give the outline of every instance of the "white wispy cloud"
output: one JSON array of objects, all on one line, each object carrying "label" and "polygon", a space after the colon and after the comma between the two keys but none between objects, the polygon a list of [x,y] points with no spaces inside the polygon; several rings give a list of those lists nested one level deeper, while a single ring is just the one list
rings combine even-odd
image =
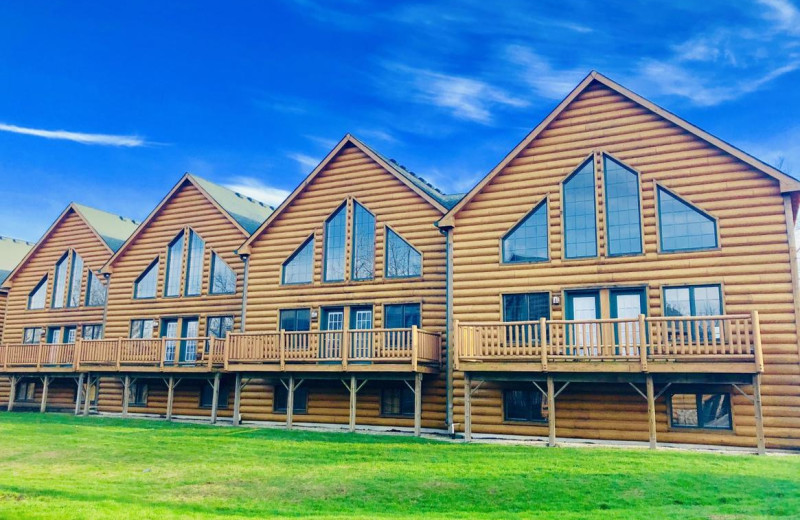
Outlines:
[{"label": "white wispy cloud", "polygon": [[289,195],[289,191],[267,185],[257,178],[244,176],[233,177],[228,183],[222,184],[227,188],[272,206],[276,207]]},{"label": "white wispy cloud", "polygon": [[326,149],[331,149],[335,147],[339,141],[334,139],[327,138],[313,135],[305,135],[304,137]]},{"label": "white wispy cloud", "polygon": [[378,129],[361,128],[356,131],[356,137],[362,137],[366,139],[381,141],[389,143],[396,143],[400,141],[397,138],[389,132],[384,130]]},{"label": "white wispy cloud", "polygon": [[4,123],[0,123],[0,131],[33,136],[49,139],[64,140],[90,145],[98,145],[124,147],[140,147],[150,144],[141,137],[133,135],[117,135],[75,132],[63,130],[49,130],[24,127]]},{"label": "white wispy cloud", "polygon": [[572,69],[557,69],[546,59],[529,48],[518,44],[506,46],[504,58],[516,66],[522,79],[533,88],[538,95],[544,98],[559,100],[564,98],[587,73],[587,69],[583,67]]},{"label": "white wispy cloud", "polygon": [[299,153],[288,153],[287,157],[298,163],[302,171],[307,173],[309,169],[310,170],[314,168],[319,164],[320,160],[314,157],[305,154]]}]

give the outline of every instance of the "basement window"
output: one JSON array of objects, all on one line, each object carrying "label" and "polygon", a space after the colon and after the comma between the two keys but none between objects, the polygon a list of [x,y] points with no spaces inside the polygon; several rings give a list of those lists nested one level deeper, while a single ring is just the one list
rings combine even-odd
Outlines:
[{"label": "basement window", "polygon": [[395,385],[391,387],[383,389],[381,393],[381,416],[414,416],[415,398],[414,392],[409,388],[407,384],[403,383],[400,385]]},{"label": "basement window", "polygon": [[147,406],[148,388],[147,384],[136,382],[134,382],[129,385],[128,403],[132,406],[138,406],[145,407]]},{"label": "basement window", "polygon": [[714,394],[689,393],[685,394],[673,394],[670,398],[670,414],[671,426],[675,428],[706,429],[719,429],[728,430],[732,429],[732,423],[730,394],[718,393]]},{"label": "basement window", "polygon": [[512,389],[507,389],[503,391],[503,413],[505,421],[522,422],[541,422],[546,421],[546,416],[544,408],[544,402],[542,393],[537,389],[528,390]]},{"label": "basement window", "polygon": [[[213,400],[213,386],[207,382],[201,382],[200,401],[200,408],[212,408]],[[230,387],[226,384],[220,383],[218,402],[218,408],[223,409],[228,408],[229,404]]]},{"label": "basement window", "polygon": [[[274,386],[273,403],[273,412],[277,414],[286,414],[287,410],[288,394],[288,390],[280,381]],[[294,401],[293,412],[303,414],[307,413],[307,407],[308,395],[307,388],[301,386],[295,389],[294,396]]]},{"label": "basement window", "polygon": [[15,402],[31,402],[35,401],[36,383],[33,381],[28,381],[24,380],[19,382],[18,381],[15,396]]}]

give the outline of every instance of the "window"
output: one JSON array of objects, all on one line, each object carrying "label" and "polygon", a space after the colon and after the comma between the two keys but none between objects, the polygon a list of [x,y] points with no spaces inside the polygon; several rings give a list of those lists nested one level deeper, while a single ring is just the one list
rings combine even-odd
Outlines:
[{"label": "window", "polygon": [[280,311],[280,326],[281,330],[292,331],[306,331],[310,330],[310,309],[289,309]]},{"label": "window", "polygon": [[95,340],[103,338],[103,328],[101,324],[92,324],[88,325],[83,325],[82,328],[81,335],[82,339],[87,340]]},{"label": "window", "polygon": [[76,337],[76,333],[77,331],[76,326],[67,326],[69,327],[64,327],[63,331],[62,342],[71,344],[75,343]]},{"label": "window", "polygon": [[66,273],[68,258],[68,254],[65,253],[56,264],[55,269],[52,303],[52,308],[60,308],[64,307],[64,303],[66,287]]},{"label": "window", "polygon": [[712,249],[718,247],[717,236],[717,225],[715,219],[687,202],[674,195],[658,185],[659,231],[661,250],[666,252],[673,251],[685,251],[707,249]]},{"label": "window", "polygon": [[642,238],[639,184],[639,177],[636,172],[604,154],[605,185],[607,222],[607,253],[612,256],[638,254],[642,254]]},{"label": "window", "polygon": [[107,292],[106,287],[95,273],[90,270],[88,276],[87,285],[86,306],[103,306],[106,301]]},{"label": "window", "polygon": [[595,208],[595,185],[593,161],[591,157],[581,165],[576,172],[570,175],[564,183],[563,190],[563,211],[565,254],[565,258],[575,258],[592,257],[597,255],[597,238]]},{"label": "window", "polygon": [[136,280],[134,284],[134,298],[138,299],[149,298],[154,298],[156,295],[156,284],[158,272],[158,260],[154,260]]},{"label": "window", "polygon": [[129,405],[134,406],[145,407],[147,406],[148,388],[147,384],[139,382],[132,382],[128,388],[128,399]]},{"label": "window", "polygon": [[165,296],[171,297],[180,295],[180,287],[184,238],[184,233],[181,233],[169,244],[167,254],[167,262],[165,288]]},{"label": "window", "polygon": [[503,412],[505,421],[512,421],[535,422],[546,421],[546,416],[543,407],[543,397],[541,392],[537,389],[526,390],[510,389],[503,390]]},{"label": "window", "polygon": [[36,385],[35,381],[21,380],[17,384],[15,395],[15,401],[20,402],[30,402],[35,401]]},{"label": "window", "polygon": [[395,385],[391,387],[383,389],[381,393],[381,406],[380,410],[382,416],[414,416],[415,398],[414,392],[404,383],[401,385]]},{"label": "window", "polygon": [[420,304],[388,304],[384,306],[384,327],[389,329],[402,328],[411,328],[413,325],[419,327],[421,323],[420,314]]},{"label": "window", "polygon": [[48,327],[47,332],[46,339],[46,343],[51,344],[58,343],[62,343],[62,331],[61,327]]},{"label": "window", "polygon": [[205,245],[203,240],[193,230],[189,230],[189,244],[187,256],[186,276],[185,287],[185,296],[196,296],[200,294],[202,289],[204,250]]},{"label": "window", "polygon": [[[281,383],[274,385],[273,410],[274,413],[285,414],[287,410],[288,394],[288,389]],[[307,413],[307,405],[308,395],[307,388],[303,387],[295,388],[294,399],[293,413]]]},{"label": "window", "polygon": [[210,294],[234,294],[236,291],[236,274],[226,262],[216,253],[212,253],[211,264],[211,273]]},{"label": "window", "polygon": [[346,230],[346,204],[344,204],[325,222],[324,259],[324,273],[323,280],[327,282],[344,280],[345,252]]},{"label": "window", "polygon": [[41,279],[41,280],[31,292],[28,298],[28,309],[42,309],[45,307],[45,303],[47,288],[47,275]]},{"label": "window", "polygon": [[503,295],[503,318],[505,322],[524,321],[537,321],[541,318],[550,319],[549,297],[548,293],[540,292],[542,293],[531,293],[511,294]]},{"label": "window", "polygon": [[228,332],[233,329],[234,320],[233,316],[218,316],[216,317],[209,317],[207,323],[207,335],[210,336],[220,338],[225,338]]},{"label": "window", "polygon": [[154,320],[150,319],[131,320],[130,338],[135,339],[148,339],[153,337]]},{"label": "window", "polygon": [[375,244],[375,217],[359,203],[354,202],[353,231],[353,253],[352,278],[355,280],[366,280],[374,278]]},{"label": "window", "polygon": [[541,202],[531,211],[502,238],[502,259],[504,263],[548,261],[548,208],[546,199]]},{"label": "window", "polygon": [[314,243],[313,235],[303,243],[289,258],[283,265],[282,284],[298,284],[309,283],[312,281],[313,269]]},{"label": "window", "polygon": [[43,327],[30,327],[28,328],[24,328],[23,339],[24,344],[36,344],[40,343],[43,333]]},{"label": "window", "polygon": [[672,427],[683,428],[726,429],[732,429],[732,424],[730,395],[721,393],[712,394],[692,393],[685,394],[673,394],[670,398],[670,419]]},{"label": "window", "polygon": [[83,260],[74,250],[71,255],[72,260],[71,263],[69,289],[67,301],[67,307],[78,307],[80,304],[80,295],[83,270]]},{"label": "window", "polygon": [[701,286],[671,287],[664,288],[664,308],[665,316],[717,316],[722,314],[722,303],[720,286],[716,285]]},{"label": "window", "polygon": [[407,242],[390,228],[386,227],[386,278],[400,278],[421,276],[422,272],[422,254],[414,248]]},{"label": "window", "polygon": [[[200,408],[211,408],[213,405],[213,386],[206,381],[201,382],[200,399]],[[227,385],[220,382],[218,398],[218,408],[228,408],[229,404],[230,387]]]}]

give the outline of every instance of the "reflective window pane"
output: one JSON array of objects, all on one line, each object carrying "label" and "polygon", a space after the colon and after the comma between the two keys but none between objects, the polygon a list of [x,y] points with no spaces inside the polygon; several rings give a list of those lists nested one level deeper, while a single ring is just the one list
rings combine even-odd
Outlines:
[{"label": "reflective window pane", "polygon": [[662,251],[672,251],[710,249],[717,247],[717,231],[714,219],[660,187],[658,191],[659,217],[659,231]]},{"label": "reflective window pane", "polygon": [[314,241],[313,237],[308,240],[284,263],[283,268],[282,283],[287,284],[309,283],[312,281],[313,271]]},{"label": "reflective window pane", "polygon": [[606,198],[608,254],[613,255],[638,254],[642,253],[641,220],[639,198],[639,183],[638,174],[608,156],[604,156]]},{"label": "reflective window pane", "polygon": [[373,279],[374,275],[375,239],[375,217],[360,204],[354,202],[353,233],[353,254],[352,277],[355,280]]},{"label": "reflective window pane", "polygon": [[391,304],[384,306],[384,327],[389,329],[418,327],[421,325],[420,308],[420,304]]},{"label": "reflective window pane", "polygon": [[156,286],[158,271],[158,261],[154,261],[139,277],[134,284],[134,298],[154,298],[156,295]]},{"label": "reflective window pane", "polygon": [[516,262],[528,262],[547,261],[548,255],[547,202],[543,201],[536,207],[502,239],[503,255],[503,262],[509,263]]},{"label": "reflective window pane", "polygon": [[45,303],[47,288],[47,276],[45,276],[37,285],[29,295],[28,306],[29,309],[41,309],[45,307]]},{"label": "reflective window pane", "polygon": [[563,198],[565,249],[565,258],[571,258],[592,257],[597,255],[597,238],[595,208],[595,189],[593,161],[589,159],[564,183]]},{"label": "reflective window pane", "polygon": [[324,277],[324,281],[343,281],[345,272],[346,217],[346,205],[342,205],[325,223]]},{"label": "reflective window pane", "polygon": [[414,248],[396,233],[387,227],[386,230],[386,277],[391,278],[412,277],[421,275],[421,253]]},{"label": "reflective window pane", "polygon": [[187,258],[185,295],[190,296],[200,295],[202,288],[202,279],[204,255],[204,241],[193,231],[189,231],[189,246]]},{"label": "reflective window pane", "polygon": [[66,288],[66,272],[68,259],[68,255],[64,254],[61,259],[57,263],[55,269],[53,294],[52,303],[52,307],[57,308],[64,307],[64,303]]},{"label": "reflective window pane", "polygon": [[212,253],[211,268],[211,285],[210,290],[211,294],[234,294],[236,290],[236,274],[230,266],[216,253]]},{"label": "reflective window pane", "polygon": [[77,253],[73,251],[70,273],[69,291],[67,301],[67,307],[78,307],[80,304],[80,294],[82,281],[83,267],[84,264],[82,258]]},{"label": "reflective window pane", "polygon": [[107,292],[106,287],[95,273],[90,270],[89,273],[87,283],[87,287],[86,306],[101,306],[105,304]]},{"label": "reflective window pane", "polygon": [[180,292],[181,275],[184,239],[184,234],[182,233],[169,244],[167,255],[167,263],[165,287],[165,296],[178,296]]}]

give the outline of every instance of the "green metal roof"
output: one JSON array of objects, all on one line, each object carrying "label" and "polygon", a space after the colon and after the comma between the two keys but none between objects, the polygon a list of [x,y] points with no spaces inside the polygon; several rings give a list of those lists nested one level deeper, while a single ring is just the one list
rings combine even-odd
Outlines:
[{"label": "green metal roof", "polygon": [[139,223],[131,219],[120,216],[76,203],[72,203],[75,208],[89,224],[102,238],[112,251],[116,252],[134,231],[137,227]]},{"label": "green metal roof", "polygon": [[5,281],[8,276],[32,248],[34,244],[27,241],[0,236],[0,286]]},{"label": "green metal roof", "polygon": [[199,185],[204,190],[244,229],[251,235],[269,215],[274,211],[273,207],[229,189],[197,176],[189,173],[189,177]]}]

